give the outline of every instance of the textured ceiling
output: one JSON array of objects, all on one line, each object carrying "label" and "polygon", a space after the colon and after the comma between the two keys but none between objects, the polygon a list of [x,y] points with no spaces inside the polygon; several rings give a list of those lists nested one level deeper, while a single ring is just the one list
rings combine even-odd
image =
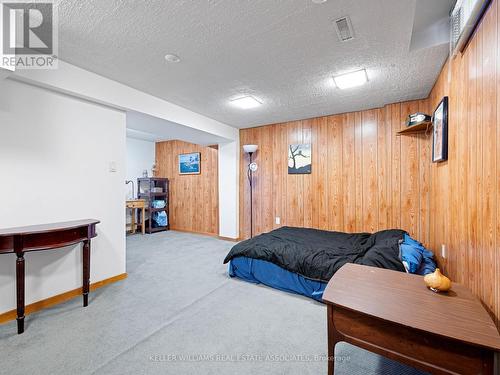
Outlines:
[{"label": "textured ceiling", "polygon": [[[232,126],[245,127],[376,107],[392,102],[420,98],[427,96],[447,55],[447,45],[410,51],[416,0],[330,0],[322,4],[315,4],[310,0],[85,0],[59,0],[59,56],[63,60],[169,101]],[[367,68],[370,81],[368,85],[355,89],[340,91],[332,85],[332,75],[360,68]],[[355,33],[355,40],[342,43],[337,38],[332,21],[346,15],[350,16]],[[243,110],[232,107],[228,99],[250,93],[264,102],[260,108]],[[167,52],[179,55],[183,61],[176,64],[166,63],[164,57]]]}]

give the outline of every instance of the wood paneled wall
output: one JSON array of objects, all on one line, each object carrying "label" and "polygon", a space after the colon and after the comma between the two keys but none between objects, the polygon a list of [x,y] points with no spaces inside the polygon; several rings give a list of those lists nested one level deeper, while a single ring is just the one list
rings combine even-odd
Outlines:
[{"label": "wood paneled wall", "polygon": [[[259,233],[276,228],[275,217],[281,217],[281,225],[301,226],[344,231],[374,231],[386,228],[403,228],[434,251],[442,268],[452,279],[469,287],[489,309],[499,327],[500,307],[500,96],[498,89],[500,82],[500,7],[497,0],[493,0],[465,51],[445,65],[428,99],[388,105],[384,108],[246,129],[240,132],[240,144],[256,143],[260,147],[255,157],[260,169],[255,173],[254,202],[254,232]],[[445,94],[449,97],[449,159],[442,163],[431,163],[431,136],[422,135],[397,137],[395,132],[403,127],[407,115],[418,110],[431,113]],[[294,143],[312,143],[312,175],[287,175],[287,146]],[[240,198],[240,236],[249,237],[249,189],[245,174],[241,173]],[[241,153],[241,172],[246,169],[248,157]],[[446,260],[441,257],[441,245],[447,248]]]},{"label": "wood paneled wall", "polygon": [[442,244],[446,244],[448,251],[447,259],[439,258],[447,273],[456,281],[466,284],[496,316],[498,326],[500,314],[500,154],[500,135],[499,118],[500,96],[497,91],[500,80],[500,28],[498,24],[500,7],[494,0],[463,54],[450,61],[444,68],[430,96],[430,105],[434,109],[444,95],[449,96],[449,157],[447,162],[431,165],[431,247],[439,254]]},{"label": "wood paneled wall", "polygon": [[[426,136],[398,137],[395,133],[404,128],[408,114],[418,111],[428,112],[428,102],[424,100],[389,105],[384,108],[271,125],[240,131],[240,144],[254,143],[260,145],[254,159],[260,166],[254,177],[254,232],[259,233],[271,230],[281,225],[308,227],[351,232],[367,231],[371,232],[388,228],[400,227],[427,243],[429,239],[429,208],[430,142]],[[312,173],[308,175],[288,175],[288,144],[312,143]],[[250,234],[249,210],[249,184],[242,172],[240,194],[240,235],[246,239]],[[241,153],[241,168],[244,172],[249,157]],[[275,224],[275,217],[280,217],[282,224]]]},{"label": "wood paneled wall", "polygon": [[[156,143],[156,160],[158,169],[155,176],[168,178],[170,185],[170,221],[171,229],[214,235],[218,235],[218,162],[218,150],[214,148],[201,146],[181,141],[175,140]],[[201,175],[180,175],[178,168],[178,154],[201,152]]]}]

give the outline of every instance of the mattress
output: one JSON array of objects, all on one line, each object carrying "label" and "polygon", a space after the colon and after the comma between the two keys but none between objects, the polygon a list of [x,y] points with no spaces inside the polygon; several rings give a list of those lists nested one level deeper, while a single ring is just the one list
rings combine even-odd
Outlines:
[{"label": "mattress", "polygon": [[400,243],[403,239],[405,232],[401,230],[386,230],[373,233],[350,233],[326,231],[309,228],[281,227],[270,232],[261,234],[250,239],[240,242],[233,247],[224,260],[224,264],[239,257],[244,257],[263,260],[273,263],[286,270],[312,280],[327,283],[338,269],[347,263],[353,263],[406,272],[400,257]]},{"label": "mattress", "polygon": [[226,257],[224,263],[229,262],[229,275],[254,283],[260,283],[277,289],[302,295],[321,301],[327,283],[336,270],[346,263],[356,263],[423,275],[434,271],[436,266],[432,252],[428,251],[421,243],[413,239],[403,230],[391,230],[381,231],[373,234],[365,233],[354,234],[323,231],[312,229],[283,227],[271,232],[263,234],[235,245]]},{"label": "mattress", "polygon": [[327,284],[328,283],[312,280],[304,277],[296,273],[287,270],[273,263],[263,260],[246,257],[239,257],[232,259],[229,263],[229,275],[232,277],[237,277],[246,281],[257,284],[261,283],[270,287],[284,291],[302,295],[314,299],[318,301],[322,301],[322,296]]}]

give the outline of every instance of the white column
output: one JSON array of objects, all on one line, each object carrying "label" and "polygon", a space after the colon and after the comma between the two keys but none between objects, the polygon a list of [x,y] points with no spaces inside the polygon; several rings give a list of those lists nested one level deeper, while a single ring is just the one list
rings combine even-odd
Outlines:
[{"label": "white column", "polygon": [[218,157],[219,163],[219,236],[237,239],[239,236],[239,157],[240,153],[239,150],[239,139],[229,143],[219,144],[219,153]]}]

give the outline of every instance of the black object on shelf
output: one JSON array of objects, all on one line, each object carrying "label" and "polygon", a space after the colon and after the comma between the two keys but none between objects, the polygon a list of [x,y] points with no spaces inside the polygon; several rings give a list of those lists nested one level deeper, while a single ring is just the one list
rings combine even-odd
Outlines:
[{"label": "black object on shelf", "polygon": [[[144,199],[146,202],[146,211],[145,215],[146,231],[148,233],[153,233],[170,229],[169,222],[170,222],[169,209],[169,184],[167,178],[150,177],[152,178],[138,178],[137,183],[137,194],[138,199]],[[160,212],[165,212],[167,221],[166,225],[159,225],[155,219]],[[158,201],[165,201],[165,206],[156,208],[154,204]]]}]

